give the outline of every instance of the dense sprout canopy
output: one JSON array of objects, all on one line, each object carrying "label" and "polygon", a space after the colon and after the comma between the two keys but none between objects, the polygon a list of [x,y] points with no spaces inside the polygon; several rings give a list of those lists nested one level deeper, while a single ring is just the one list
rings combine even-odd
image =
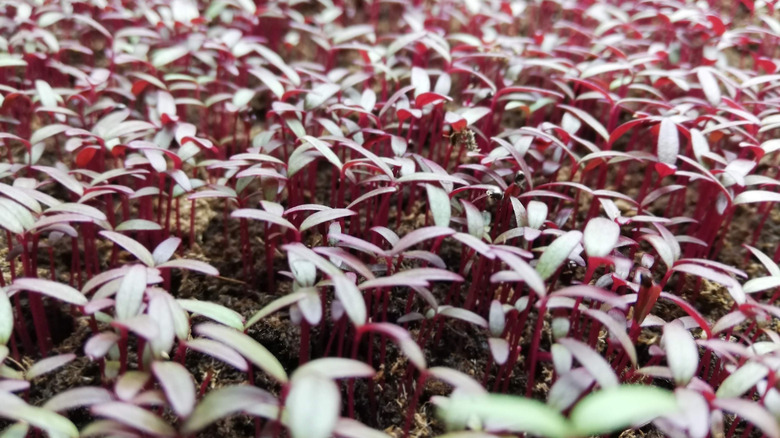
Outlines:
[{"label": "dense sprout canopy", "polygon": [[578,436],[629,433],[677,437],[780,437],[778,328],[780,287],[780,20],[776,1],[434,0],[172,0],[8,1],[0,5],[0,424],[4,436],[248,436],[304,438]]}]

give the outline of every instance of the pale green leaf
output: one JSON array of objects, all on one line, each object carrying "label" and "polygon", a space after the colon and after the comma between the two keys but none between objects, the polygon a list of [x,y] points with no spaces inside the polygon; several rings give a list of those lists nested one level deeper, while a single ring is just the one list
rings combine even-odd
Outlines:
[{"label": "pale green leaf", "polygon": [[11,393],[0,391],[0,417],[8,418],[17,421],[22,421],[47,432],[50,436],[65,437],[78,437],[79,433],[77,429],[70,420],[58,414],[45,409],[28,405],[24,400]]},{"label": "pale green leaf", "polygon": [[210,392],[202,399],[181,429],[183,434],[191,434],[199,431],[216,421],[240,412],[247,412],[252,406],[265,405],[276,405],[276,398],[266,391],[256,387],[247,385],[223,387]]},{"label": "pale green leaf", "polygon": [[675,412],[679,409],[676,398],[672,392],[657,387],[633,385],[624,385],[598,391],[587,396],[576,405],[569,416],[572,426],[577,435],[584,436],[599,435],[617,432],[629,427],[641,425],[663,415]]},{"label": "pale green leaf", "polygon": [[187,417],[192,411],[194,407],[196,394],[193,380],[191,375],[187,369],[177,362],[154,362],[152,365],[152,370],[163,390],[173,410],[181,417]]},{"label": "pale green leaf", "polygon": [[543,280],[550,278],[567,259],[577,246],[582,238],[582,233],[578,231],[570,231],[565,234],[560,236],[548,246],[540,258],[536,266],[536,270]]},{"label": "pale green leaf", "polygon": [[283,366],[265,347],[247,335],[241,332],[228,327],[211,323],[199,324],[195,329],[196,333],[221,342],[227,346],[232,348],[241,354],[247,359],[279,382],[286,383],[288,378]]},{"label": "pale green leaf", "polygon": [[447,425],[453,429],[462,429],[472,420],[476,419],[484,423],[498,424],[503,431],[518,433],[527,433],[539,436],[552,437],[563,437],[570,436],[570,428],[566,418],[552,408],[539,401],[520,397],[496,394],[482,395],[468,395],[461,394],[447,398],[436,399],[439,414]]},{"label": "pale green leaf", "polygon": [[436,226],[446,227],[449,226],[451,215],[451,209],[450,198],[444,190],[436,186],[429,184],[425,184],[429,204],[429,208]]},{"label": "pale green leaf", "polygon": [[297,376],[292,380],[291,388],[285,402],[289,423],[289,428],[293,438],[330,438],[338,419],[341,408],[340,393],[338,386],[331,380],[314,373],[305,373]]},{"label": "pale green leaf", "polygon": [[178,299],[177,302],[183,309],[189,312],[206,317],[229,327],[239,330],[244,330],[244,321],[242,316],[233,310],[221,305],[207,301],[203,301],[192,299]]},{"label": "pale green leaf", "polygon": [[13,310],[5,288],[0,288],[0,345],[5,346],[10,339],[13,331]]}]

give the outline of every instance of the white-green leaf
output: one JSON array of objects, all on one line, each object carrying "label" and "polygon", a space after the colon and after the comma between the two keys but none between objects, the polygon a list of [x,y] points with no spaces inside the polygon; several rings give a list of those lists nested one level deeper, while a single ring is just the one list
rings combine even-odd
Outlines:
[{"label": "white-green leaf", "polygon": [[266,69],[261,67],[256,67],[248,71],[252,74],[265,84],[272,92],[277,98],[281,99],[284,93],[284,88],[282,84],[273,73]]},{"label": "white-green leaf", "polygon": [[20,203],[28,209],[36,213],[41,213],[42,211],[40,203],[33,197],[29,195],[24,191],[19,188],[2,183],[0,183],[0,192],[4,195],[18,203]]},{"label": "white-green leaf", "polygon": [[262,319],[275,312],[298,302],[310,294],[306,291],[298,290],[297,292],[285,295],[276,299],[262,308],[262,309],[257,312],[248,320],[244,326],[245,330],[249,328]]},{"label": "white-green leaf", "polygon": [[0,198],[0,226],[1,226],[14,234],[21,234],[28,230],[32,229],[36,224],[35,219],[28,209],[18,203],[6,198]]},{"label": "white-green leaf", "polygon": [[[564,373],[557,379],[548,392],[547,401],[548,405],[559,411],[564,411],[573,405],[590,387],[594,382],[592,376],[583,368],[576,368],[568,372]],[[555,358],[555,353],[564,354],[561,351],[569,352],[559,344],[553,344],[551,349]],[[559,357],[558,360],[564,362],[569,359]]]},{"label": "white-green leaf", "polygon": [[740,397],[751,388],[766,377],[769,371],[767,367],[759,362],[749,361],[743,365],[728,376],[721,384],[716,393],[717,398],[725,398]]},{"label": "white-green leaf", "polygon": [[[257,53],[277,68],[297,87],[301,85],[301,80],[299,75],[294,69],[287,65],[281,56],[272,50],[260,44],[254,44],[253,47]],[[252,4],[251,8],[254,8],[252,0],[239,0],[248,5]]]},{"label": "white-green leaf", "polygon": [[756,248],[749,245],[744,245],[764,266],[767,270],[770,275],[780,277],[780,266],[776,263],[768,256]]},{"label": "white-green leaf", "polygon": [[657,144],[657,155],[660,162],[665,164],[674,165],[677,160],[677,156],[679,152],[679,136],[676,124],[670,117],[665,117],[661,120]]},{"label": "white-green leaf", "polygon": [[42,375],[55,370],[63,366],[77,358],[75,354],[70,353],[48,357],[37,362],[28,369],[26,373],[25,378],[30,381]]},{"label": "white-green leaf", "polygon": [[255,90],[246,88],[238,89],[233,96],[232,103],[235,106],[239,109],[242,109],[248,106],[253,97],[255,96],[256,92]]},{"label": "white-green leaf", "polygon": [[426,31],[417,32],[404,34],[394,39],[390,45],[388,46],[386,56],[390,57],[398,51],[405,47],[409,44],[421,38],[426,35]]},{"label": "white-green leaf", "polygon": [[693,151],[694,156],[701,164],[703,154],[710,152],[709,144],[706,138],[700,130],[694,128],[690,130],[691,138],[691,143]]},{"label": "white-green leaf", "polygon": [[735,205],[751,203],[772,202],[780,202],[780,193],[763,190],[749,190],[738,194],[733,201]]},{"label": "white-green leaf", "polygon": [[194,384],[191,375],[187,369],[177,362],[154,362],[152,365],[152,370],[164,392],[173,410],[181,417],[187,417],[192,411],[194,407],[196,394]]},{"label": "white-green leaf", "polygon": [[25,232],[25,227],[17,216],[16,212],[12,210],[13,201],[6,199],[0,198],[0,226],[13,234],[21,234]]},{"label": "white-green leaf", "polygon": [[559,105],[559,107],[563,108],[569,111],[580,119],[585,122],[598,134],[604,139],[607,140],[609,139],[609,134],[607,130],[597,119],[592,116],[587,112],[581,109],[574,107],[566,105]]},{"label": "white-green leaf", "polygon": [[316,265],[309,260],[301,257],[295,253],[291,252],[288,252],[288,264],[294,279],[297,284],[306,287],[312,287],[316,283],[317,273]]},{"label": "white-green leaf", "polygon": [[173,255],[181,243],[181,239],[177,237],[170,237],[165,240],[157,245],[152,253],[155,264],[160,264],[165,262],[169,260]]},{"label": "white-green leaf", "polygon": [[312,373],[306,373],[294,378],[291,383],[291,388],[285,402],[289,423],[289,428],[293,438],[329,438],[332,433],[338,419],[341,408],[340,393],[338,386],[331,380],[322,376]]},{"label": "white-green leaf", "polygon": [[129,270],[127,274],[122,280],[116,295],[116,302],[115,309],[118,320],[125,320],[135,316],[139,313],[143,302],[144,293],[147,285],[147,276],[146,267],[139,265],[133,265]]},{"label": "white-green leaf", "polygon": [[233,310],[221,305],[207,301],[203,301],[192,299],[178,299],[177,302],[186,311],[203,316],[237,330],[244,330],[244,321],[241,315]]},{"label": "white-green leaf", "polygon": [[343,275],[342,271],[330,262],[301,243],[294,243],[292,244],[283,245],[282,248],[290,254],[294,254],[294,257],[299,260],[313,264],[317,267],[316,268],[332,277],[336,276]]},{"label": "white-green leaf", "polygon": [[329,379],[360,378],[372,377],[375,373],[374,369],[363,362],[357,360],[342,358],[321,358],[306,363],[298,368],[295,372],[294,380],[303,374],[310,373],[318,374]]},{"label": "white-green leaf", "polygon": [[482,395],[471,395],[460,394],[447,398],[437,398],[435,403],[438,407],[438,412],[446,424],[452,429],[462,429],[473,419],[481,420],[482,423],[488,423],[500,425],[501,430],[516,433],[526,433],[538,436],[553,437],[563,437],[570,436],[570,427],[566,418],[552,408],[539,401],[520,397],[496,394]]},{"label": "white-green leaf", "polygon": [[307,110],[311,110],[316,108],[323,104],[341,90],[341,88],[338,84],[324,83],[315,86],[305,97],[304,108]]},{"label": "white-green leaf", "polygon": [[356,420],[342,417],[338,420],[334,430],[337,437],[344,438],[389,438],[388,434],[368,427]]},{"label": "white-green leaf", "polygon": [[721,409],[734,414],[738,417],[754,424],[763,432],[763,436],[774,438],[780,437],[780,426],[776,417],[771,414],[762,404],[749,400],[738,398],[725,399],[717,398],[712,403],[716,409]]},{"label": "white-green leaf", "polygon": [[678,410],[676,398],[672,392],[657,387],[632,385],[624,385],[598,391],[587,396],[576,405],[569,416],[576,435],[583,436],[601,435],[620,431],[626,428],[646,423],[660,416],[674,412]]},{"label": "white-green leaf", "polygon": [[487,115],[491,113],[490,108],[480,106],[476,107],[468,108],[459,115],[464,118],[469,126],[474,124],[481,119]]},{"label": "white-green leaf", "polygon": [[102,221],[106,220],[108,219],[104,213],[96,208],[88,205],[75,203],[76,202],[66,202],[61,204],[50,207],[46,210],[46,213],[52,213],[56,212],[63,213],[74,213],[78,214]]},{"label": "white-green leaf", "polygon": [[151,57],[151,63],[155,68],[159,68],[176,61],[184,56],[188,53],[187,47],[183,45],[174,46],[156,50]]},{"label": "white-green leaf", "polygon": [[780,276],[768,276],[766,277],[762,277],[751,279],[744,283],[743,287],[743,291],[748,294],[762,291],[774,288],[780,286]]},{"label": "white-green leaf", "polygon": [[30,426],[26,423],[22,422],[18,422],[8,427],[1,432],[0,433],[0,438],[27,438]]},{"label": "white-green leaf", "polygon": [[94,404],[108,402],[114,400],[111,392],[106,389],[101,387],[84,386],[82,387],[72,388],[59,393],[53,397],[47,400],[43,407],[44,408],[55,412],[68,410],[79,407],[90,406]]},{"label": "white-green leaf", "polygon": [[449,226],[451,215],[451,209],[450,198],[444,190],[436,186],[429,184],[425,184],[429,205],[429,209],[432,215],[435,226],[445,227]]},{"label": "white-green leaf", "polygon": [[684,386],[695,376],[699,363],[699,355],[698,348],[692,335],[678,320],[665,325],[663,328],[662,345],[666,353],[666,358],[668,366],[678,386]]},{"label": "white-green leaf", "polygon": [[104,230],[99,233],[102,236],[112,241],[132,254],[140,261],[150,267],[155,267],[155,262],[151,252],[138,242],[122,234],[116,232]]},{"label": "white-green leaf", "polygon": [[343,165],[337,155],[335,154],[327,143],[317,138],[313,137],[309,135],[304,135],[301,139],[316,149],[330,162],[340,170]]},{"label": "white-green leaf", "polygon": [[482,328],[488,328],[488,323],[483,317],[471,311],[461,308],[453,307],[448,305],[446,306],[440,306],[438,310],[438,314],[452,318],[459,319]]},{"label": "white-green leaf", "polygon": [[184,424],[181,430],[183,434],[191,434],[201,430],[216,421],[236,413],[249,410],[252,406],[273,404],[277,403],[274,396],[266,391],[254,386],[246,385],[239,385],[220,388],[210,392],[204,397],[196,407],[192,414]]},{"label": "white-green leaf", "polygon": [[157,266],[158,269],[171,269],[169,268],[184,269],[214,276],[219,275],[218,270],[209,264],[198,260],[190,259],[185,259],[176,259],[167,261]]},{"label": "white-green leaf", "polygon": [[598,353],[583,342],[569,338],[558,339],[558,343],[566,347],[583,367],[590,373],[602,388],[616,387],[620,384],[617,376],[608,362]]},{"label": "white-green leaf", "polygon": [[482,239],[485,232],[485,222],[482,213],[470,202],[463,200],[462,203],[466,214],[466,218],[468,233],[478,239]]},{"label": "white-green leaf", "polygon": [[[525,218],[527,219],[528,227],[535,229],[540,229],[546,220],[548,212],[548,208],[546,204],[542,202],[534,200],[530,200],[528,204]],[[522,205],[518,200],[515,207],[522,209]],[[517,220],[518,226],[521,226],[521,220]]]},{"label": "white-green leaf", "polygon": [[39,96],[41,105],[43,107],[50,108],[54,108],[58,106],[59,97],[54,91],[50,85],[46,81],[40,80],[36,80],[35,83],[36,90]]},{"label": "white-green leaf", "polygon": [[581,231],[570,231],[560,236],[547,247],[536,265],[536,270],[543,280],[550,278],[567,259],[577,246],[583,237]]},{"label": "white-green leaf", "polygon": [[343,208],[338,209],[329,209],[316,212],[305,219],[301,224],[299,228],[301,232],[323,223],[345,217],[352,216],[356,214],[354,211]]},{"label": "white-green leaf", "polygon": [[50,125],[47,125],[35,131],[30,138],[30,143],[35,144],[43,141],[51,137],[59,134],[71,128],[70,126],[62,124],[54,124]]},{"label": "white-green leaf", "polygon": [[398,345],[400,349],[409,360],[413,364],[420,370],[426,370],[426,363],[423,351],[407,330],[395,324],[379,322],[368,325],[373,331],[377,331],[392,338]]},{"label": "white-green leaf", "polygon": [[198,338],[186,342],[186,346],[190,349],[212,356],[220,361],[230,365],[241,371],[245,372],[250,368],[245,358],[233,349],[217,341],[203,338]]},{"label": "white-green leaf", "polygon": [[331,277],[333,281],[336,296],[344,307],[347,314],[354,325],[358,327],[366,323],[367,313],[364,299],[362,294],[355,284],[343,275],[337,275]]},{"label": "white-green leaf", "polygon": [[115,231],[151,231],[162,230],[162,227],[157,223],[153,221],[142,219],[131,219],[121,223],[115,227]]},{"label": "white-green leaf", "polygon": [[279,216],[263,210],[255,209],[237,209],[231,213],[231,217],[238,218],[245,218],[264,221],[281,226],[281,227],[296,230],[295,226],[287,220]]},{"label": "white-green leaf", "polygon": [[411,83],[415,88],[414,96],[416,97],[421,94],[429,92],[431,88],[430,78],[427,72],[423,69],[419,67],[412,67],[411,74]]},{"label": "white-green leaf", "polygon": [[637,355],[635,346],[626,332],[626,326],[625,321],[619,322],[606,313],[598,310],[586,309],[582,309],[583,313],[587,314],[603,324],[621,345],[635,367],[637,363]]},{"label": "white-green leaf", "polygon": [[491,335],[496,337],[500,337],[504,330],[506,325],[506,318],[505,309],[499,300],[493,300],[490,304],[488,322]]},{"label": "white-green leaf", "polygon": [[443,381],[452,386],[460,392],[465,393],[482,395],[487,393],[483,386],[472,376],[463,372],[447,367],[431,367],[428,371],[429,375]]},{"label": "white-green leaf", "polygon": [[22,67],[27,66],[26,61],[22,59],[17,55],[12,55],[8,53],[0,54],[0,67]]},{"label": "white-green leaf", "polygon": [[176,436],[176,430],[165,421],[150,411],[143,408],[129,403],[117,402],[106,402],[108,403],[97,404],[92,406],[92,411],[95,415],[111,419],[149,434],[166,437],[172,437]]},{"label": "white-green leaf", "polygon": [[675,260],[675,256],[673,250],[667,242],[662,236],[653,234],[646,234],[640,237],[651,244],[669,270],[673,267]]},{"label": "white-green leaf", "polygon": [[721,102],[721,92],[718,83],[709,68],[702,67],[697,70],[697,77],[704,93],[707,99],[711,105],[716,106]]},{"label": "white-green leaf", "polygon": [[13,331],[13,310],[5,288],[0,288],[0,345],[5,346],[9,341]]},{"label": "white-green leaf", "polygon": [[612,251],[617,243],[620,235],[620,228],[615,222],[605,218],[597,217],[590,220],[585,228],[583,237],[585,250],[590,257],[605,257]]},{"label": "white-green leaf", "polygon": [[510,347],[508,341],[502,338],[489,337],[488,340],[488,345],[494,360],[498,365],[504,365],[508,359],[510,352]]},{"label": "white-green leaf", "polygon": [[258,11],[257,10],[255,3],[251,0],[237,0],[238,4],[251,16],[256,15],[254,14]]},{"label": "white-green leaf", "polygon": [[26,422],[35,427],[46,431],[50,436],[63,437],[78,437],[79,433],[77,429],[70,420],[58,414],[43,408],[28,405],[24,400],[15,395],[8,392],[0,391],[0,417]]},{"label": "white-green leaf", "polygon": [[221,342],[227,346],[232,348],[241,354],[247,359],[279,382],[284,383],[289,380],[283,366],[265,347],[247,335],[241,332],[228,327],[211,323],[199,324],[195,329],[196,333]]},{"label": "white-green leaf", "polygon": [[526,262],[516,255],[507,251],[500,250],[496,250],[495,254],[517,274],[537,295],[542,296],[546,295],[546,287],[543,280],[537,271],[534,269]]},{"label": "white-green leaf", "polygon": [[17,278],[8,290],[24,290],[43,294],[57,299],[63,302],[81,306],[87,303],[87,300],[81,292],[65,284],[49,280],[34,278]]}]

